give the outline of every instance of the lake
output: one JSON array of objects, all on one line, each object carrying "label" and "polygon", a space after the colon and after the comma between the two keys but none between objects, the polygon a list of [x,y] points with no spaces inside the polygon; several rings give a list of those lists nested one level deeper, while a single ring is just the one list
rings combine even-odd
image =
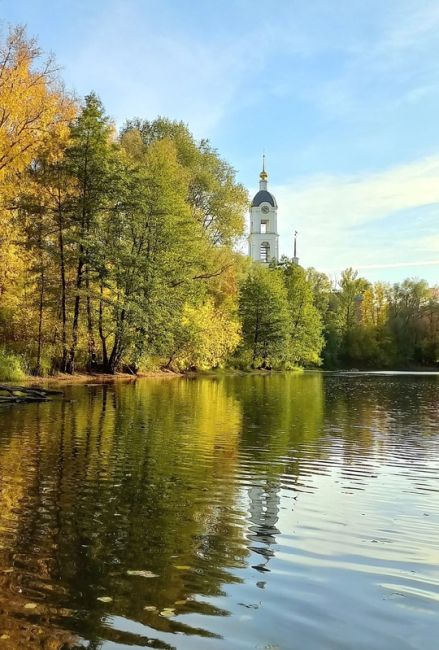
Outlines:
[{"label": "lake", "polygon": [[0,407],[0,649],[62,648],[224,650],[437,650],[439,634],[439,375],[290,373],[189,379],[150,379],[101,385],[64,385],[65,398],[39,404]]}]

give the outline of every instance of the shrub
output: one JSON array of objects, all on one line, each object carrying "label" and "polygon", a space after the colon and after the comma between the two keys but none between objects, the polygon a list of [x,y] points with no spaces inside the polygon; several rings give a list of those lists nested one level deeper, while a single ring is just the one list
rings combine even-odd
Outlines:
[{"label": "shrub", "polygon": [[19,355],[9,352],[5,349],[0,347],[0,380],[7,381],[14,381],[22,379],[26,376],[23,367],[23,360]]}]

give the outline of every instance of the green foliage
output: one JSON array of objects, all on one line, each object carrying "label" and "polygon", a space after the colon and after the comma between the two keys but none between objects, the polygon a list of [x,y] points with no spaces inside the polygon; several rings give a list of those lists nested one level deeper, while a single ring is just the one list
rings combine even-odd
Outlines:
[{"label": "green foliage", "polygon": [[[237,278],[242,265],[232,246],[243,233],[247,194],[235,180],[233,169],[219,157],[207,141],[196,142],[186,126],[160,118],[152,122],[131,123],[118,139],[99,99],[90,93],[72,124],[62,154],[55,157],[43,150],[26,173],[26,184],[17,194],[17,233],[15,237],[23,252],[23,269],[16,286],[26,278],[22,298],[31,316],[26,327],[18,316],[20,303],[9,300],[0,311],[0,327],[8,329],[5,340],[15,341],[20,330],[21,344],[30,356],[30,366],[37,375],[56,369],[73,373],[76,367],[113,372],[121,368],[136,370],[145,365],[145,359],[161,359],[161,364],[181,368],[223,365],[240,340],[237,318]],[[197,310],[208,319],[207,326],[199,320]]]},{"label": "green foliage", "polygon": [[250,352],[250,364],[252,368],[271,368],[283,366],[288,360],[290,336],[289,327],[288,298],[282,275],[278,269],[266,268],[260,265],[255,265],[243,283],[241,289],[239,303],[239,312],[242,324],[243,347]]},{"label": "green foliage", "polygon": [[290,369],[306,365],[318,365],[323,344],[321,316],[313,301],[313,286],[306,273],[301,267],[284,257],[278,265],[274,264],[267,268],[260,265],[254,265],[242,285],[240,297],[240,314],[243,330],[243,344],[240,349],[237,365],[242,368],[283,368]]},{"label": "green foliage", "polygon": [[311,267],[305,270],[307,283],[311,290],[313,298],[313,303],[320,315],[322,319],[324,319],[328,311],[333,293],[332,283],[326,274],[318,271],[315,268]]},{"label": "green foliage", "polygon": [[437,363],[439,356],[439,303],[437,293],[431,290],[426,282],[422,280],[408,279],[399,284],[395,284],[390,292],[388,309],[389,317],[388,327],[394,339],[397,350],[398,361],[425,365]]},{"label": "green foliage", "polygon": [[21,352],[32,374],[46,374],[58,370],[73,372],[76,368],[112,372],[128,367],[132,371],[151,365],[182,369],[222,367],[229,362],[244,368],[286,368],[320,365],[322,357],[325,367],[383,367],[438,364],[439,354],[439,291],[420,280],[407,280],[392,287],[381,283],[371,284],[351,268],[344,271],[336,288],[326,275],[310,268],[306,271],[286,258],[268,267],[254,265],[235,250],[243,234],[248,195],[236,180],[234,170],[206,140],[197,141],[185,124],[161,117],[154,120],[130,120],[118,136],[99,98],[91,92],[78,108],[38,66],[39,54],[33,43],[26,44],[23,30],[12,31],[5,50],[7,63],[21,49],[24,59],[3,70],[7,78],[5,99],[13,129],[0,128],[0,141],[8,148],[25,106],[34,114],[40,129],[18,132],[21,155],[15,162],[10,158],[0,177],[0,314],[1,372],[16,378],[23,370],[23,363],[8,350]]},{"label": "green foliage", "polygon": [[439,361],[439,302],[437,289],[428,287],[425,281],[408,279],[401,283],[391,286],[378,282],[372,285],[348,268],[342,275],[338,290],[333,293],[323,314],[325,338],[324,361],[325,367],[394,368],[404,368],[416,366],[435,366]]},{"label": "green foliage", "polygon": [[129,141],[131,147],[135,149],[137,155],[141,157],[143,152],[157,142],[165,140],[172,141],[176,149],[178,161],[188,173],[187,200],[194,216],[205,232],[212,244],[229,246],[242,236],[244,229],[244,214],[248,204],[248,196],[246,190],[236,182],[234,169],[219,157],[216,151],[206,139],[196,142],[185,123],[168,120],[162,117],[152,121],[135,119],[127,122],[122,133],[122,142]]},{"label": "green foliage", "polygon": [[22,358],[18,355],[6,350],[4,347],[0,347],[0,381],[19,381],[25,377],[25,373],[24,364]]},{"label": "green foliage", "polygon": [[319,312],[314,303],[313,287],[306,272],[303,268],[284,257],[280,263],[284,277],[284,281],[287,291],[290,326],[289,359],[293,366],[302,365],[319,364],[324,341],[322,335],[322,320]]}]

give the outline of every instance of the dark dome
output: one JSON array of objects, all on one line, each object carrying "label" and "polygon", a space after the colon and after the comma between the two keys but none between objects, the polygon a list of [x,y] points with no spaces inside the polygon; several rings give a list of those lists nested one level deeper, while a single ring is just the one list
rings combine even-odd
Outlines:
[{"label": "dark dome", "polygon": [[268,203],[276,208],[278,207],[276,201],[274,197],[271,193],[266,190],[261,190],[256,193],[253,199],[251,207],[256,207],[260,206],[264,202]]}]

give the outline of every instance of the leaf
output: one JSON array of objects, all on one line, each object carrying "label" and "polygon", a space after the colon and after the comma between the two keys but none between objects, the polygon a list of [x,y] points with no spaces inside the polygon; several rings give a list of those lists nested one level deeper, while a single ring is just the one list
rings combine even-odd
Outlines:
[{"label": "leaf", "polygon": [[25,609],[33,609],[37,608],[38,605],[36,603],[30,602],[28,604],[27,602],[24,606]]},{"label": "leaf", "polygon": [[192,568],[188,565],[175,565],[175,568],[178,570],[189,570]]},{"label": "leaf", "polygon": [[146,570],[129,570],[128,569],[127,574],[131,576],[137,576],[145,578],[151,578],[160,577],[156,574],[150,571]]},{"label": "leaf", "polygon": [[149,611],[154,612],[152,611],[157,611],[157,607],[153,605],[146,605],[144,608],[145,611]]},{"label": "leaf", "polygon": [[102,596],[97,598],[97,600],[101,602],[108,603],[113,601],[113,598],[108,596]]}]

